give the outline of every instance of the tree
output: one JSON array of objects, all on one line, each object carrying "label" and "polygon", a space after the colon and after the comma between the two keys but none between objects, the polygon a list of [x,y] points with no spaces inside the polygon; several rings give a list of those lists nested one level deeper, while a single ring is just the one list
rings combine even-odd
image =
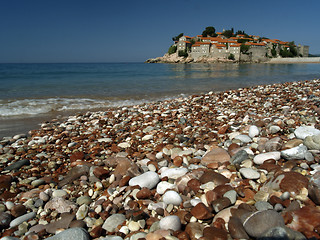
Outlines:
[{"label": "tree", "polygon": [[188,54],[186,50],[179,50],[178,52],[178,56],[181,57],[186,57],[184,58],[188,57]]},{"label": "tree", "polygon": [[180,33],[180,34],[172,38],[173,41],[179,41],[179,38],[183,36],[184,34],[185,33]]},{"label": "tree", "polygon": [[234,36],[233,31],[234,30],[226,30],[221,34],[228,38],[233,37]]},{"label": "tree", "polygon": [[177,46],[175,45],[171,45],[173,46],[170,46],[168,51],[169,55],[170,55],[176,52],[177,48]]},{"label": "tree", "polygon": [[218,35],[215,33],[215,28],[211,26],[209,26],[202,32],[202,36],[204,37],[208,37],[206,36],[214,37]]},{"label": "tree", "polygon": [[234,54],[231,53],[228,57],[229,60],[235,60],[235,58]]},{"label": "tree", "polygon": [[294,58],[295,57],[298,55],[296,46],[295,45],[294,41],[293,41],[289,43],[289,50],[292,54]]},{"label": "tree", "polygon": [[240,52],[244,54],[248,54],[247,53],[250,47],[249,45],[242,44],[240,47]]}]

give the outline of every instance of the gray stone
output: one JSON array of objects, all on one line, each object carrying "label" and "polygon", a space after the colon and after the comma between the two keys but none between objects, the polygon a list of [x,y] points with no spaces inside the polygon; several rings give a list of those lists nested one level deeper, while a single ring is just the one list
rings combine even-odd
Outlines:
[{"label": "gray stone", "polygon": [[258,211],[271,210],[273,209],[273,207],[269,202],[265,201],[257,201],[255,204],[255,206]]},{"label": "gray stone", "polygon": [[11,228],[15,227],[19,225],[25,221],[29,221],[28,220],[33,218],[37,215],[36,214],[35,212],[31,212],[29,213],[28,213],[16,218],[10,222],[10,228]]},{"label": "gray stone", "polygon": [[85,218],[87,216],[89,209],[89,208],[86,204],[82,204],[84,205],[81,205],[76,213],[76,218],[77,220],[81,220]]},{"label": "gray stone", "polygon": [[10,237],[11,236],[6,236],[0,239],[3,240],[20,240],[20,238]]},{"label": "gray stone", "polygon": [[279,126],[273,125],[269,127],[269,130],[271,134],[274,134],[280,131],[281,129]]},{"label": "gray stone", "polygon": [[313,127],[309,126],[300,126],[302,127],[298,127],[294,132],[295,136],[300,139],[304,139],[308,136],[319,135],[320,133],[320,131],[317,129]]},{"label": "gray stone", "polygon": [[15,170],[19,169],[23,166],[28,165],[30,165],[30,161],[28,159],[24,159],[19,161],[18,161],[14,163],[13,163],[5,168],[5,170]]},{"label": "gray stone", "polygon": [[248,143],[252,142],[252,140],[248,135],[240,134],[241,135],[237,135],[237,136],[233,138],[239,140],[243,143]]},{"label": "gray stone", "polygon": [[230,160],[231,164],[239,164],[243,161],[249,158],[249,157],[248,153],[244,150],[242,150],[238,151],[235,155],[234,154]]},{"label": "gray stone", "polygon": [[40,192],[39,194],[39,198],[45,202],[46,202],[50,199],[49,195],[44,192]]},{"label": "gray stone", "polygon": [[92,199],[88,196],[81,196],[77,198],[76,203],[79,205],[85,204],[88,205],[92,202]]},{"label": "gray stone", "polygon": [[280,199],[284,201],[285,200],[289,199],[290,197],[290,192],[287,191],[283,193],[280,197]]},{"label": "gray stone", "polygon": [[140,232],[133,234],[130,238],[130,240],[134,240],[145,239],[145,238],[147,234],[148,233],[141,232]]},{"label": "gray stone", "polygon": [[260,177],[260,173],[257,171],[251,168],[241,168],[239,171],[241,175],[245,178],[250,179],[259,179]]},{"label": "gray stone", "polygon": [[268,240],[272,239],[291,240],[306,240],[306,237],[301,233],[293,230],[287,227],[276,227],[268,230],[264,233],[263,233],[261,237],[258,238],[258,240]]},{"label": "gray stone", "polygon": [[309,158],[313,158],[311,153],[308,150],[306,146],[301,144],[301,145],[298,146],[293,148],[288,149],[281,151],[281,156],[287,160],[302,160],[308,158],[309,162],[310,161],[312,160]]},{"label": "gray stone", "polygon": [[69,212],[72,210],[74,210],[78,207],[72,202],[67,200],[60,197],[56,197],[46,203],[44,207],[45,210],[49,209],[54,210],[55,210],[59,213]]},{"label": "gray stone", "polygon": [[275,211],[273,210],[267,210],[263,211],[253,212],[250,216],[246,218],[243,222],[244,229],[245,229],[249,236],[257,238],[263,236],[264,233],[272,228],[277,227],[284,227],[285,225],[284,221],[281,215]]},{"label": "gray stone", "polygon": [[99,240],[123,240],[123,238],[119,236],[107,236],[103,237],[100,237]]},{"label": "gray stone", "polygon": [[11,215],[5,212],[0,212],[0,229],[3,228],[7,228],[9,225],[11,221]]},{"label": "gray stone", "polygon": [[307,136],[304,140],[304,145],[307,146],[308,149],[313,150],[320,150],[320,134],[316,134],[318,135]]},{"label": "gray stone", "polygon": [[107,218],[102,226],[102,228],[106,230],[108,232],[114,232],[117,227],[123,223],[126,219],[125,215],[121,214],[113,214]]},{"label": "gray stone", "polygon": [[51,237],[47,238],[47,240],[66,240],[64,239],[73,240],[89,240],[90,238],[90,237],[88,233],[85,229],[81,228],[72,228],[65,230]]},{"label": "gray stone", "polygon": [[160,221],[155,221],[157,222],[154,222],[151,226],[149,230],[149,232],[154,232],[160,229]]},{"label": "gray stone", "polygon": [[230,200],[231,204],[235,204],[235,203],[237,199],[237,192],[234,190],[230,190],[228,191],[222,196],[228,198]]},{"label": "gray stone", "polygon": [[308,188],[309,195],[313,202],[319,205],[320,203],[320,171],[317,171],[312,177],[309,181]]},{"label": "gray stone", "polygon": [[46,183],[45,182],[43,179],[37,179],[31,182],[31,184],[32,186],[37,187]]},{"label": "gray stone", "polygon": [[269,140],[265,143],[265,148],[266,152],[280,151],[279,150],[281,149],[282,145],[282,141],[280,137],[275,137]]},{"label": "gray stone", "polygon": [[81,176],[84,175],[88,175],[90,167],[84,165],[80,165],[71,169],[68,173],[63,180],[58,183],[59,187],[61,187],[72,182],[77,179]]},{"label": "gray stone", "polygon": [[275,203],[274,209],[275,211],[280,212],[285,208],[281,205],[283,204],[278,203],[276,205]]}]

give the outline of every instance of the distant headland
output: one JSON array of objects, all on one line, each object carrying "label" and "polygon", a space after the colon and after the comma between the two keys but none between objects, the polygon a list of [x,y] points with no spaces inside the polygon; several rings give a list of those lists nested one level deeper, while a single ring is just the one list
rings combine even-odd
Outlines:
[{"label": "distant headland", "polygon": [[249,35],[240,30],[234,33],[234,29],[224,30],[221,32],[216,32],[214,27],[210,26],[205,29],[202,34],[194,37],[187,36],[182,33],[172,38],[174,42],[169,48],[168,52],[162,57],[152,58],[145,61],[148,63],[199,63],[204,62],[208,63],[223,62],[248,62],[252,63],[267,62],[280,62],[274,60],[276,59],[281,61],[283,58],[290,59],[308,58],[309,54],[309,46],[296,45],[294,41],[288,42],[282,41],[278,39],[270,39],[266,37],[262,37],[253,35]]}]

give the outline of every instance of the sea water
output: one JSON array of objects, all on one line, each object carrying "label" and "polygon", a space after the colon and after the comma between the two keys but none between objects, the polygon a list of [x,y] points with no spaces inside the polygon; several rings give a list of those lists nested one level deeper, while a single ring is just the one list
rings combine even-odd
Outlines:
[{"label": "sea water", "polygon": [[61,116],[91,110],[106,110],[111,107],[138,104],[212,91],[220,91],[257,85],[288,82],[320,78],[320,64],[192,64],[157,64],[135,63],[75,63],[43,64],[0,64],[0,138],[20,133],[25,133],[30,130],[39,128],[40,122]]}]

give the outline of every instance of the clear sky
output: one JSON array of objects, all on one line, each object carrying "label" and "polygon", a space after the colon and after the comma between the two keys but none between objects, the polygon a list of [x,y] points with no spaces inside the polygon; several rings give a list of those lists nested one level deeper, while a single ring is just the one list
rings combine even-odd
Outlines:
[{"label": "clear sky", "polygon": [[221,1],[207,0],[196,1],[192,0],[139,0],[133,1],[125,0],[121,1],[99,0],[0,0],[0,62],[134,62],[140,62],[152,57],[162,56],[172,43],[172,37],[182,32],[186,35],[193,36],[200,34],[208,26],[214,26],[218,32],[224,29],[244,30],[246,33],[286,41],[295,41],[295,44],[310,45],[310,53],[320,54],[320,16],[320,0],[314,0],[264,0],[225,0]]}]

